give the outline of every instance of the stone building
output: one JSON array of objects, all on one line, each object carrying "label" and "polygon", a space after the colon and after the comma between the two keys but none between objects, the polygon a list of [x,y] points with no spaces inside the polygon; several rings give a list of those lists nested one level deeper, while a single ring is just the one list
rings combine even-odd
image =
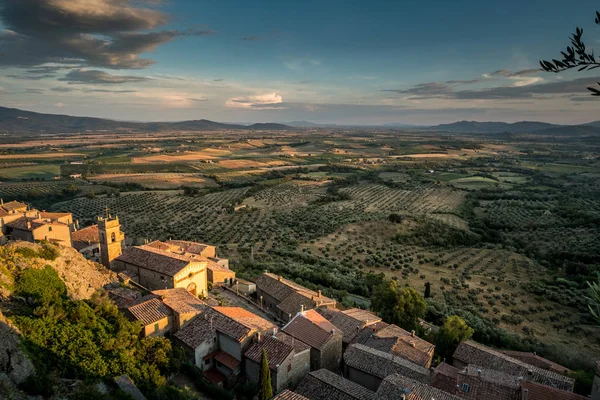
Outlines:
[{"label": "stone building", "polygon": [[397,399],[412,400],[460,400],[462,398],[431,386],[427,384],[410,379],[400,374],[393,374],[385,378],[381,384],[375,395],[378,400],[399,400]]},{"label": "stone building", "polygon": [[121,231],[118,217],[113,218],[107,213],[106,218],[98,217],[98,227],[100,247],[100,254],[101,262],[105,267],[110,268],[113,260],[114,260],[122,254],[122,243],[124,240],[124,235]]},{"label": "stone building", "polygon": [[435,346],[425,340],[418,337],[414,331],[409,332],[396,325],[377,322],[377,323],[365,326],[354,338],[352,342],[364,345],[405,359],[425,368],[429,368],[433,357]]},{"label": "stone building", "polygon": [[173,288],[175,289],[156,290],[151,293],[160,299],[166,307],[170,309],[173,315],[172,325],[172,332],[176,332],[183,327],[194,317],[204,311],[207,305],[202,301],[182,288]]},{"label": "stone building", "polygon": [[540,356],[534,352],[527,352],[507,350],[500,350],[501,353],[506,355],[510,357],[521,361],[528,364],[560,374],[567,375],[571,374],[573,371],[561,365]]},{"label": "stone building", "polygon": [[100,253],[100,237],[98,227],[98,225],[91,225],[91,226],[76,230],[71,233],[72,247],[81,253],[86,259],[98,262],[101,262]]},{"label": "stone building", "polygon": [[453,355],[453,366],[463,371],[468,365],[475,365],[483,369],[488,369],[519,377],[526,381],[538,383],[554,387],[561,390],[572,392],[574,385],[574,379],[557,373],[528,364],[473,341],[469,340],[460,343]]},{"label": "stone building", "polygon": [[71,247],[71,236],[72,220],[69,214],[43,213],[36,211],[34,213],[26,212],[19,218],[3,224],[5,228],[5,235],[12,240],[19,240],[32,242],[41,241],[46,241],[65,246]]},{"label": "stone building", "polygon": [[372,391],[376,391],[384,379],[390,375],[395,374],[400,374],[411,379],[424,383],[428,382],[430,377],[430,373],[428,369],[413,363],[401,357],[360,344],[353,344],[348,347],[343,356],[344,364],[344,376],[352,381],[357,383]]},{"label": "stone building", "polygon": [[173,313],[158,297],[150,295],[142,298],[140,302],[127,308],[126,314],[130,319],[139,321],[142,325],[142,337],[159,336],[164,336],[171,333],[173,326]]},{"label": "stone building", "polygon": [[215,383],[234,381],[241,371],[242,358],[244,354],[256,340],[258,336],[272,335],[277,333],[277,327],[270,322],[244,309],[237,307],[222,307],[208,307],[201,313],[193,318],[174,335],[175,339],[182,345],[195,365],[202,370],[209,379]]},{"label": "stone building", "polygon": [[208,281],[214,286],[228,285],[233,284],[236,275],[234,271],[230,270],[227,266],[222,263],[217,262],[210,258],[207,262],[207,277]]},{"label": "stone building", "polygon": [[300,312],[282,328],[282,331],[296,339],[301,341],[310,347],[311,367],[311,371],[324,368],[335,371],[339,371],[342,354],[342,341],[343,335],[341,331],[314,310],[309,310]]},{"label": "stone building", "polygon": [[281,331],[276,334],[264,337],[252,345],[245,353],[245,369],[246,375],[252,382],[259,382],[260,378],[260,369],[263,349],[265,350],[271,375],[271,379],[273,388],[273,393],[277,393],[285,389],[297,387],[296,386],[310,370],[310,347],[303,343],[290,337]]},{"label": "stone building", "polygon": [[343,311],[331,308],[317,310],[321,315],[329,321],[336,327],[342,331],[343,335],[343,341],[344,349],[352,342],[363,328],[381,322],[381,318],[369,311],[356,308],[349,309]]},{"label": "stone building", "polygon": [[199,255],[187,252],[177,245],[158,241],[130,248],[125,251],[112,262],[111,268],[119,272],[124,271],[130,276],[132,280],[151,290],[178,288],[183,288],[195,296],[207,296],[207,260]]},{"label": "stone building", "polygon": [[257,297],[262,306],[274,313],[277,317],[284,321],[288,321],[302,309],[307,310],[321,308],[335,308],[336,301],[322,295],[320,291],[315,292],[277,275],[265,272],[256,280]]},{"label": "stone building", "polygon": [[311,400],[306,397],[292,391],[286,389],[273,397],[271,400]]},{"label": "stone building", "polygon": [[373,400],[377,399],[375,393],[337,374],[326,369],[321,369],[309,373],[294,391],[295,393],[311,400]]}]

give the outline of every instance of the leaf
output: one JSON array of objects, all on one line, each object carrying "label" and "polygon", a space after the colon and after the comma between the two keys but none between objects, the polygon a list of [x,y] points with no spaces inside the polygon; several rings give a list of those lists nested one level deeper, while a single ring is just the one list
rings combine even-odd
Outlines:
[{"label": "leaf", "polygon": [[589,66],[585,65],[584,66],[578,69],[578,71],[582,71],[586,69],[587,69],[587,67]]}]

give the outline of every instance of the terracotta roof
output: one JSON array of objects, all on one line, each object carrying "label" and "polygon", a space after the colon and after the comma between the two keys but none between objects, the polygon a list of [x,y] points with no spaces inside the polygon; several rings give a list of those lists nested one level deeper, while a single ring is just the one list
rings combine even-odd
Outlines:
[{"label": "terracotta roof", "polygon": [[174,334],[174,337],[190,348],[193,349],[197,348],[200,344],[212,339],[216,334],[216,326],[219,322],[219,314],[215,312],[209,307],[206,310],[193,318],[184,326]]},{"label": "terracotta roof", "polygon": [[278,275],[270,273],[263,273],[256,281],[257,288],[274,298],[282,304],[290,295],[295,294],[293,298],[285,302],[282,311],[289,313],[299,312],[301,304],[308,305],[311,303],[305,304],[304,302],[312,300],[315,304],[310,307],[316,307],[328,304],[334,304],[336,301],[329,298],[286,279]]},{"label": "terracotta roof", "polygon": [[302,309],[309,310],[317,307],[317,302],[310,297],[306,292],[293,292],[280,303],[276,306],[284,313],[293,315],[301,311]]},{"label": "terracotta roof", "polygon": [[453,358],[467,364],[473,364],[483,368],[495,370],[503,372],[507,374],[524,377],[525,380],[555,387],[563,390],[572,391],[574,383],[574,379],[528,364],[485,346],[470,340],[469,341],[461,342],[454,353]]},{"label": "terracotta roof", "polygon": [[293,392],[287,389],[286,389],[272,398],[271,400],[311,400],[299,394]]},{"label": "terracotta roof", "polygon": [[193,313],[198,313],[203,311],[206,306],[206,303],[196,297],[183,288],[173,288],[175,289],[156,290],[151,292],[160,297],[165,305],[178,314]]},{"label": "terracotta roof", "polygon": [[40,227],[48,225],[54,225],[69,226],[66,224],[48,219],[45,219],[33,217],[22,217],[18,219],[5,224],[7,226],[16,229],[21,230],[32,231]]},{"label": "terracotta roof", "polygon": [[169,276],[174,276],[184,268],[191,262],[198,261],[188,257],[156,248],[148,244],[148,245],[137,246],[126,250],[116,260],[120,261],[154,271]]},{"label": "terracotta roof", "polygon": [[431,386],[438,388],[449,393],[455,393],[457,389],[458,368],[456,368],[446,363],[443,362],[437,366],[434,371],[430,383]]},{"label": "terracotta roof", "polygon": [[17,209],[27,208],[27,204],[16,201],[11,201],[9,202],[4,203],[0,206],[5,210],[8,211],[19,210]]},{"label": "terracotta roof", "polygon": [[121,287],[113,288],[107,290],[108,295],[109,299],[113,301],[119,309],[124,309],[129,307],[138,303],[141,297],[140,293],[134,290]]},{"label": "terracotta roof", "polygon": [[[365,311],[358,309],[351,309],[343,311],[332,309],[319,309],[318,312],[335,326],[343,332],[343,342],[347,344],[351,343],[353,339],[357,336],[361,329],[368,324],[379,322],[381,319],[374,314],[367,311],[363,313],[359,313],[355,310]],[[369,322],[369,315],[371,319]]]},{"label": "terracotta roof", "polygon": [[276,329],[275,325],[265,320],[258,316],[238,307],[206,307],[204,311],[192,319],[174,335],[182,342],[191,348],[195,348],[209,338],[213,336],[215,331],[217,331],[239,342],[252,332],[257,330],[262,332]]},{"label": "terracotta roof", "polygon": [[521,394],[527,389],[527,400],[550,400],[548,399],[557,400],[581,400],[588,399],[588,397],[579,395],[574,393],[554,388],[544,385],[536,383],[524,381],[521,385]]},{"label": "terracotta roof", "polygon": [[337,328],[314,310],[308,310],[303,313],[299,313],[286,325],[281,329],[286,333],[314,348],[319,349],[336,333],[342,334]]},{"label": "terracotta roof", "polygon": [[214,358],[215,360],[229,368],[229,369],[234,370],[238,368],[241,362],[234,357],[226,352],[222,351],[218,351],[215,355]]},{"label": "terracotta roof", "polygon": [[72,213],[49,212],[48,212],[42,211],[40,214],[41,218],[51,218],[49,219],[68,217],[72,217]]},{"label": "terracotta roof", "polygon": [[514,388],[518,388],[522,380],[521,378],[516,376],[507,374],[503,372],[483,368],[470,364],[464,369],[458,371],[457,376],[460,378],[461,375],[466,375],[470,376],[479,377],[485,381],[494,383],[502,386]]},{"label": "terracotta roof", "polygon": [[375,393],[354,382],[344,378],[326,369],[322,369],[316,371],[310,372],[302,381],[296,389],[295,392],[312,400],[372,400],[376,399]]},{"label": "terracotta roof", "polygon": [[244,356],[258,364],[261,363],[263,348],[266,352],[268,362],[270,370],[275,370],[294,352],[294,348],[273,336],[268,336],[255,343],[248,349]]},{"label": "terracotta roof", "polygon": [[273,323],[249,311],[240,307],[233,307],[215,306],[213,309],[233,320],[251,329],[263,332],[263,331],[272,330],[278,328]]},{"label": "terracotta roof", "polygon": [[98,225],[91,225],[93,226],[86,227],[73,232],[72,232],[71,236],[72,240],[72,245],[75,249],[80,250],[84,249],[92,244],[100,242],[99,236]]},{"label": "terracotta roof", "polygon": [[535,354],[537,353],[506,350],[501,350],[500,352],[508,356],[538,367],[544,369],[550,370],[558,373],[565,374],[572,372],[571,370],[561,365]]},{"label": "terracotta roof", "polygon": [[199,243],[190,241],[176,240],[169,240],[165,243],[182,247],[183,251],[199,255],[210,246],[206,244]]},{"label": "terracotta roof", "polygon": [[154,323],[170,316],[172,313],[162,302],[159,298],[153,298],[132,306],[127,309],[137,320],[141,321],[144,326]]},{"label": "terracotta roof", "polygon": [[228,272],[234,274],[236,273],[225,266],[219,264],[209,259],[207,259],[207,268],[212,271],[215,272]]},{"label": "terracotta roof", "polygon": [[352,344],[356,343],[360,344],[364,344],[370,339],[373,334],[382,329],[390,325],[382,321],[381,321],[374,324],[366,326],[360,330],[351,342]]},{"label": "terracotta roof", "polygon": [[393,353],[424,367],[428,367],[431,362],[432,354],[433,356],[434,345],[403,329],[396,325],[391,324],[376,332],[369,337],[363,340],[363,344],[381,351]]},{"label": "terracotta roof", "polygon": [[343,357],[344,363],[348,366],[366,373],[383,379],[389,375],[399,373],[405,376],[423,382],[429,381],[430,374],[428,369],[411,362],[403,358],[359,344],[352,344],[345,351]]},{"label": "terracotta roof", "polygon": [[402,394],[405,394],[405,400],[461,400],[461,397],[456,396],[426,384],[410,379],[399,374],[391,374],[383,380],[376,393],[377,400],[397,400],[402,398]]},{"label": "terracotta roof", "polygon": [[300,353],[310,349],[310,346],[303,342],[289,335],[282,331],[279,331],[274,335],[278,340],[287,344],[293,347],[296,353]]}]

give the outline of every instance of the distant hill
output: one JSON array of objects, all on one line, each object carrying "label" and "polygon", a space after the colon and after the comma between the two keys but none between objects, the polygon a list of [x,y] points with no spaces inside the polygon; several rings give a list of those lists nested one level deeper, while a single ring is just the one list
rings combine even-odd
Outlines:
[{"label": "distant hill", "polygon": [[203,119],[177,122],[125,122],[99,118],[69,116],[65,115],[45,114],[11,108],[0,107],[0,133],[20,134],[59,133],[98,132],[102,131],[143,132],[154,132],[175,130],[182,131],[229,130],[241,130],[245,129],[260,130],[289,130],[290,126],[274,123],[264,123],[248,125],[226,124]]},{"label": "distant hill", "polygon": [[561,127],[558,125],[541,122],[524,121],[515,123],[495,122],[460,121],[454,123],[437,125],[429,128],[437,130],[459,132],[474,133],[478,132],[485,133],[498,133],[502,132],[517,133],[533,133],[540,130],[556,127]]},{"label": "distant hill", "polygon": [[593,136],[600,135],[600,123],[596,126],[587,124],[587,125],[560,126],[548,128],[537,131],[533,133],[540,134],[550,135],[565,136]]}]

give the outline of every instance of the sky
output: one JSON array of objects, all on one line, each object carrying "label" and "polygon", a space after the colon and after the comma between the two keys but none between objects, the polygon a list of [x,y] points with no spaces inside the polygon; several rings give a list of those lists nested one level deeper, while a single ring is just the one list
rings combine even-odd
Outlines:
[{"label": "sky", "polygon": [[323,123],[374,125],[394,123],[429,125],[465,120],[514,122],[526,119],[567,124],[584,123],[600,119],[600,97],[592,97],[586,88],[600,82],[600,70],[556,74],[540,71],[539,60],[559,58],[576,26],[584,29],[583,39],[589,49],[600,49],[600,27],[594,23],[595,12],[600,9],[598,0],[582,0],[574,3],[554,0],[503,1],[467,0],[410,1],[364,0],[250,0],[0,0],[0,106],[50,113],[90,116],[132,121],[173,121],[201,119],[238,123],[304,121]]}]

